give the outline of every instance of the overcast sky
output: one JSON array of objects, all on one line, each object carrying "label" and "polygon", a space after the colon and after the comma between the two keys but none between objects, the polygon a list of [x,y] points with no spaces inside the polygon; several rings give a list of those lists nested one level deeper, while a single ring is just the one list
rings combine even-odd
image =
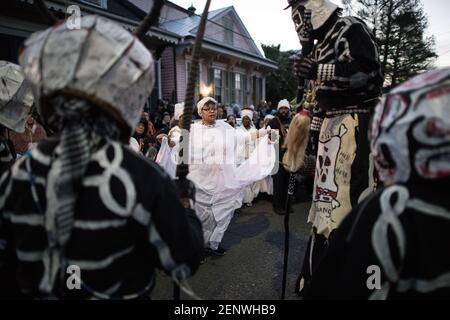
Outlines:
[{"label": "overcast sky", "polygon": [[[262,43],[265,44],[281,44],[281,50],[299,49],[300,48],[297,36],[295,33],[289,10],[283,11],[287,4],[287,0],[212,0],[211,10],[222,8],[233,5],[235,9],[258,46]],[[450,0],[422,0],[426,14],[428,15],[429,25],[428,33],[435,36],[437,51],[440,57],[437,61],[437,66],[450,66]],[[206,0],[169,0],[187,9],[192,4],[197,8],[196,12],[200,14],[203,10]],[[339,5],[341,0],[331,0]]]}]

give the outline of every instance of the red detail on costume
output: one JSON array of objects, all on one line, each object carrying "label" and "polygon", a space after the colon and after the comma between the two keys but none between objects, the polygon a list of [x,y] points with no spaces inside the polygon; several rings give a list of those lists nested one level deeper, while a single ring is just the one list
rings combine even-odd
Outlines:
[{"label": "red detail on costume", "polygon": [[433,70],[435,71],[431,71],[427,72],[420,76],[418,76],[408,81],[407,81],[394,90],[394,91],[403,90],[408,90],[421,88],[425,86],[430,83],[434,83],[435,82],[444,75],[445,75],[445,70]]},{"label": "red detail on costume", "polygon": [[306,110],[303,110],[299,112],[300,115],[305,116],[309,118],[311,118],[310,112]]},{"label": "red detail on costume", "polygon": [[450,176],[450,170],[443,170],[435,172],[431,172],[426,162],[422,164],[419,169],[419,172],[422,177],[429,178],[445,178]]},{"label": "red detail on costume", "polygon": [[446,95],[450,94],[450,86],[446,86],[448,87],[442,87],[435,90],[431,91],[427,94],[427,98],[430,99],[434,99],[440,97],[444,95]]},{"label": "red detail on costume", "polygon": [[431,118],[433,119],[429,119],[426,125],[426,133],[428,137],[445,138],[445,137],[450,135],[450,130],[446,129],[447,128],[440,127],[441,121],[442,120],[435,118]]},{"label": "red detail on costume", "polygon": [[337,197],[337,192],[332,191],[327,189],[321,188],[317,186],[316,189],[316,199],[320,197],[321,196],[327,196],[333,199],[336,199]]}]

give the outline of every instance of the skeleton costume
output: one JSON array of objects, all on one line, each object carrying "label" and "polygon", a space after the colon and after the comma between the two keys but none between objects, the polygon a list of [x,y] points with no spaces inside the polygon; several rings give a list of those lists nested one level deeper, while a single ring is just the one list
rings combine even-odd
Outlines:
[{"label": "skeleton costume", "polygon": [[326,254],[313,275],[311,285],[305,293],[305,298],[318,299],[433,299],[450,297],[450,258],[448,254],[450,223],[450,201],[448,194],[450,183],[450,68],[430,71],[415,77],[396,88],[382,100],[376,109],[371,134],[371,148],[380,178],[387,186],[368,198],[351,212],[335,233]]},{"label": "skeleton costume", "polygon": [[[236,151],[252,138],[249,131],[236,130],[224,121],[216,121],[212,126],[204,125],[202,121],[198,121],[191,126],[189,145],[179,145],[183,148],[189,148],[189,157],[186,161],[189,165],[189,172],[188,179],[194,183],[196,188],[195,201],[195,211],[202,223],[205,246],[214,251],[218,249],[221,242],[236,209],[241,207],[243,199],[243,192],[246,187],[265,177],[272,171],[275,164],[275,150],[274,145],[268,143],[268,135],[258,139],[257,147],[246,161],[238,165]],[[217,103],[213,98],[207,97],[198,102],[197,107],[200,115],[203,106],[209,102]],[[158,159],[166,170],[175,170],[167,164],[167,159]]]},{"label": "skeleton costume", "polygon": [[[33,98],[29,84],[24,78],[19,65],[0,60],[0,177],[13,164],[16,158],[15,150],[12,141],[9,139],[12,132],[24,132],[26,120],[30,112],[33,102]],[[17,258],[14,249],[14,245],[11,241],[6,242],[6,237],[10,237],[11,231],[1,230],[1,215],[0,218],[0,299],[11,299],[20,298],[20,291],[14,276],[17,268]]]},{"label": "skeleton costume", "polygon": [[309,279],[316,263],[327,246],[330,235],[340,224],[345,217],[361,200],[375,190],[373,161],[370,153],[367,135],[370,117],[381,93],[383,78],[380,65],[378,48],[373,35],[363,21],[353,17],[339,17],[337,6],[327,0],[289,0],[292,11],[292,17],[301,41],[303,37],[305,26],[302,21],[305,12],[311,12],[312,38],[318,40],[309,57],[299,59],[296,63],[296,70],[303,78],[315,81],[316,108],[311,126],[311,136],[320,128],[317,147],[311,148],[317,151],[316,169],[313,193],[313,200],[308,219],[313,226],[313,232],[300,276],[299,290],[303,287],[304,281]]},{"label": "skeleton costume", "polygon": [[[154,285],[154,269],[159,266],[175,279],[182,280],[195,272],[201,256],[202,240],[200,224],[192,211],[183,208],[171,179],[156,165],[140,157],[126,144],[141,115],[144,104],[153,87],[154,75],[152,55],[141,42],[122,27],[102,17],[90,16],[82,18],[80,29],[68,30],[63,23],[33,35],[27,40],[20,61],[25,75],[32,85],[40,114],[48,125],[60,133],[58,137],[38,144],[0,178],[0,241],[7,241],[6,232],[13,232],[18,260],[17,275],[21,291],[31,297],[82,298],[103,299],[107,298],[126,299],[148,297]],[[70,290],[66,285],[68,265],[73,265],[80,269],[80,278],[75,278],[82,290]],[[0,263],[3,257],[0,247]]]},{"label": "skeleton costume", "polygon": [[5,171],[10,164],[15,161],[15,153],[8,129],[17,132],[21,133],[25,131],[25,125],[33,103],[33,98],[29,84],[25,81],[21,71],[20,66],[6,61],[0,61],[0,175]]}]

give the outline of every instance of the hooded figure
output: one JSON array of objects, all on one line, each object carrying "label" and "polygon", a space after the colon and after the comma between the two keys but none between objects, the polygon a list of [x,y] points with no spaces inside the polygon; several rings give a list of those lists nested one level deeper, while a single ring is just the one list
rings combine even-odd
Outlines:
[{"label": "hooded figure", "polygon": [[450,200],[448,194],[450,186],[450,68],[430,71],[415,77],[391,91],[376,108],[371,131],[370,143],[376,168],[385,187],[373,194],[353,210],[336,231],[325,255],[313,275],[311,285],[306,289],[305,298],[316,299],[447,299],[450,295],[450,258],[448,254],[450,225]]},{"label": "hooded figure", "polygon": [[289,0],[289,6],[296,31],[304,51],[311,51],[311,55],[298,57],[295,62],[295,72],[298,78],[309,80],[311,89],[315,94],[313,104],[310,138],[310,150],[317,155],[312,202],[308,222],[312,224],[313,230],[298,285],[299,289],[309,280],[316,262],[325,251],[332,233],[351,210],[366,196],[375,190],[374,171],[367,138],[369,121],[380,96],[383,82],[378,46],[372,33],[362,20],[352,17],[340,17],[340,9],[329,0]]},{"label": "hooded figure", "polygon": [[[5,236],[4,229],[12,231],[18,259],[17,275],[21,291],[31,297],[123,299],[148,297],[154,285],[155,277],[154,268],[161,267],[176,280],[182,280],[194,273],[199,263],[202,245],[201,227],[192,210],[183,207],[172,182],[157,166],[142,158],[127,146],[131,134],[140,118],[146,100],[152,90],[154,79],[154,59],[142,42],[119,25],[99,16],[82,17],[80,29],[70,30],[62,23],[27,38],[20,60],[25,77],[32,85],[38,109],[46,124],[60,133],[56,138],[40,143],[16,163],[0,180],[0,242],[11,241]],[[69,290],[66,281],[75,265],[81,278],[76,278],[75,286],[81,290]]]},{"label": "hooded figure", "polygon": [[6,61],[0,61],[0,175],[16,159],[16,152],[10,139],[9,130],[20,133],[25,132],[25,125],[31,110],[33,103],[33,98],[29,83],[25,81],[20,66]]},{"label": "hooded figure", "polygon": [[[31,111],[31,107],[33,103],[33,98],[29,84],[25,79],[21,71],[20,66],[6,61],[0,61],[0,181],[2,180],[1,176],[14,162],[16,158],[16,154],[13,143],[10,139],[10,134],[14,132],[24,132],[26,120]],[[15,274],[17,269],[17,258],[13,242],[6,243],[1,240],[11,236],[10,231],[2,229],[1,214],[0,216],[0,300],[5,299],[15,299],[21,296],[18,284],[15,278]],[[2,202],[3,192],[0,196],[0,203]]]}]

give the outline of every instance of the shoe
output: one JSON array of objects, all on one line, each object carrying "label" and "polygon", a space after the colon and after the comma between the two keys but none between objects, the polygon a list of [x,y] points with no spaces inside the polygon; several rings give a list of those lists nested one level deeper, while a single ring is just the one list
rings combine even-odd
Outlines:
[{"label": "shoe", "polygon": [[219,246],[218,249],[214,250],[210,248],[207,249],[208,253],[208,255],[213,256],[224,256],[226,254],[226,250],[223,248]]},{"label": "shoe", "polygon": [[218,249],[214,250],[213,251],[215,255],[219,256],[223,256],[225,255],[227,251],[223,248],[219,246]]}]

